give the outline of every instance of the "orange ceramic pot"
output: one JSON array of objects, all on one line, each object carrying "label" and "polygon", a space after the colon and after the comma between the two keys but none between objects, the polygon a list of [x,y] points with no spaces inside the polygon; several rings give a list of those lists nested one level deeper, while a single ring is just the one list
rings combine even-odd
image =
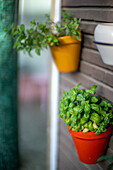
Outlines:
[{"label": "orange ceramic pot", "polygon": [[[78,132],[70,130],[69,131],[72,136],[73,141],[77,151],[80,161],[84,162],[82,163],[91,164],[95,164],[97,163],[97,159],[104,155],[105,149],[106,149],[109,137],[112,131],[112,125],[111,125],[106,132],[102,133],[99,135],[95,135],[95,133],[91,132],[84,133],[81,131]],[[71,126],[68,126],[68,130],[69,128]]]},{"label": "orange ceramic pot", "polygon": [[62,41],[60,41],[60,45],[58,46],[54,46],[50,47],[51,51],[54,61],[55,62],[57,67],[60,72],[72,72],[78,70],[80,57],[81,41],[77,40],[77,39],[74,35],[72,39],[70,36],[66,36],[64,37],[58,38]]}]

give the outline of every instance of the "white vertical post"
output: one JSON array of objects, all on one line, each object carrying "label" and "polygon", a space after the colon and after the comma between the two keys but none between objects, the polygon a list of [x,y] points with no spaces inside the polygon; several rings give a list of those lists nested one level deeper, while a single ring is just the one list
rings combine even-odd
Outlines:
[{"label": "white vertical post", "polygon": [[21,20],[21,24],[23,22],[24,14],[24,12],[25,0],[20,0],[19,3],[19,13],[21,16],[21,18],[19,18],[19,23]]},{"label": "white vertical post", "polygon": [[[51,111],[50,116],[50,170],[57,170],[57,166],[58,144],[58,107],[59,91],[59,73],[53,61],[52,63],[52,67],[51,72],[52,70],[51,77],[51,90],[50,95],[51,93],[50,100],[51,104],[50,109],[50,113]],[[60,0],[53,0],[52,9],[52,15],[51,17],[53,21],[54,19],[54,22],[60,21],[61,5],[61,4]]]}]

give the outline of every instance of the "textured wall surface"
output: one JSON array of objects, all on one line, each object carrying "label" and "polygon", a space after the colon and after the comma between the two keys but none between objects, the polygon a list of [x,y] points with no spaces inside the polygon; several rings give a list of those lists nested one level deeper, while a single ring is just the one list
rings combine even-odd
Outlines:
[{"label": "textured wall surface", "polygon": [[[96,46],[93,42],[94,37],[94,30],[97,24],[103,22],[113,22],[113,1],[111,0],[99,0],[101,1],[95,0],[62,0],[62,8],[67,9],[71,12],[77,17],[81,17],[82,18],[82,22],[81,24],[83,37],[82,48],[80,66],[79,71],[78,71],[74,73],[62,73],[60,76],[60,97],[63,90],[67,91],[78,83],[82,83],[81,84],[84,88],[88,88],[92,85],[94,84],[98,84],[97,94],[101,96],[107,100],[113,103],[113,67],[111,66],[105,65],[102,61],[99,53]],[[104,161],[98,164],[94,165],[87,165],[80,162],[77,155],[75,148],[70,135],[68,132],[67,127],[63,121],[59,119],[59,144],[58,169],[61,170],[65,169],[66,170],[75,170],[75,169],[79,170],[83,169],[84,170],[99,170],[106,169],[109,163],[109,161]],[[106,153],[110,155],[112,154],[113,156],[113,146],[112,139],[113,141],[113,136],[111,136]]]},{"label": "textured wall surface", "polygon": [[0,168],[1,170],[5,169],[10,170],[17,169],[18,163],[18,152],[17,131],[17,61],[16,54],[13,48],[13,41],[11,41],[9,36],[6,38],[4,38],[4,28],[9,28],[14,21],[14,17],[15,9],[17,1],[13,0],[1,0],[0,3]]}]

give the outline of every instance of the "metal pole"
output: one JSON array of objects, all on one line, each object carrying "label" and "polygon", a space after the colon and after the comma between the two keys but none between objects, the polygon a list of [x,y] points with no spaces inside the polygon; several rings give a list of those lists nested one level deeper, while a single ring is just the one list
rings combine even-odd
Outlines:
[{"label": "metal pole", "polygon": [[[57,158],[58,156],[58,107],[59,91],[59,73],[54,63],[55,62],[52,62],[51,69],[51,82],[50,99],[50,170],[57,170],[57,166],[58,162]],[[52,9],[51,17],[54,22],[56,22],[60,20],[61,4],[60,0],[53,0]]]}]

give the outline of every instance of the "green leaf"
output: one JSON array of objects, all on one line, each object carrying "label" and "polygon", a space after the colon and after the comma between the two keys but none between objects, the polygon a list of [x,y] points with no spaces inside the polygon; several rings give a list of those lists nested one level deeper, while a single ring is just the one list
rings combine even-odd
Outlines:
[{"label": "green leaf", "polygon": [[76,31],[76,35],[75,33],[77,39],[80,41],[81,39],[80,32],[78,31]]},{"label": "green leaf", "polygon": [[96,93],[95,90],[97,87],[97,85],[93,85],[92,87],[91,85],[91,88],[86,90],[86,92],[90,93],[91,94],[95,94]]},{"label": "green leaf", "polygon": [[77,18],[74,18],[74,21],[77,22]]},{"label": "green leaf", "polygon": [[36,24],[35,20],[30,21],[31,24],[34,25]]},{"label": "green leaf", "polygon": [[92,85],[94,86],[90,86],[92,87],[89,89],[94,90],[97,88],[97,85]]},{"label": "green leaf", "polygon": [[97,124],[99,124],[101,120],[101,116],[100,116],[96,113],[92,113],[90,119],[91,121]]},{"label": "green leaf", "polygon": [[101,157],[97,160],[98,162],[101,161],[106,160],[113,161],[113,156],[105,155]]},{"label": "green leaf", "polygon": [[98,114],[100,110],[100,108],[98,104],[91,104],[91,109],[95,110]]},{"label": "green leaf", "polygon": [[88,121],[88,118],[85,118],[83,115],[82,118],[80,120],[80,124],[83,125]]},{"label": "green leaf", "polygon": [[109,102],[107,106],[110,108],[113,108],[113,105],[110,103]]},{"label": "green leaf", "polygon": [[91,111],[90,106],[89,104],[85,104],[85,108],[84,109],[85,113],[90,113],[90,109]]},{"label": "green leaf", "polygon": [[77,99],[77,101],[81,101],[85,100],[84,96],[82,94],[78,94]]},{"label": "green leaf", "polygon": [[17,31],[20,31],[20,28],[18,24],[17,27]]},{"label": "green leaf", "polygon": [[100,103],[100,107],[101,106],[107,107],[108,106],[108,102],[104,100]]},{"label": "green leaf", "polygon": [[78,90],[78,89],[80,86],[80,84],[79,84],[73,88],[76,90]]},{"label": "green leaf", "polygon": [[50,46],[54,46],[55,45],[53,41],[52,43],[51,41]]},{"label": "green leaf", "polygon": [[40,54],[40,48],[37,46],[35,50],[35,51],[39,56]]},{"label": "green leaf", "polygon": [[91,97],[91,102],[93,103],[97,103],[98,102],[98,98],[94,96]]},{"label": "green leaf", "polygon": [[92,121],[89,121],[88,124],[88,128],[90,131],[94,131],[93,125]]},{"label": "green leaf", "polygon": [[19,33],[19,31],[15,31],[13,34],[13,36],[17,36]]},{"label": "green leaf", "polygon": [[95,90],[93,90],[87,89],[86,92],[91,94],[95,94]]},{"label": "green leaf", "polygon": [[4,32],[8,32],[8,29],[6,28],[5,27]]},{"label": "green leaf", "polygon": [[24,24],[21,24],[21,31],[25,32],[23,31],[25,31],[25,27]]},{"label": "green leaf", "polygon": [[66,29],[66,37],[69,33],[69,29]]}]

